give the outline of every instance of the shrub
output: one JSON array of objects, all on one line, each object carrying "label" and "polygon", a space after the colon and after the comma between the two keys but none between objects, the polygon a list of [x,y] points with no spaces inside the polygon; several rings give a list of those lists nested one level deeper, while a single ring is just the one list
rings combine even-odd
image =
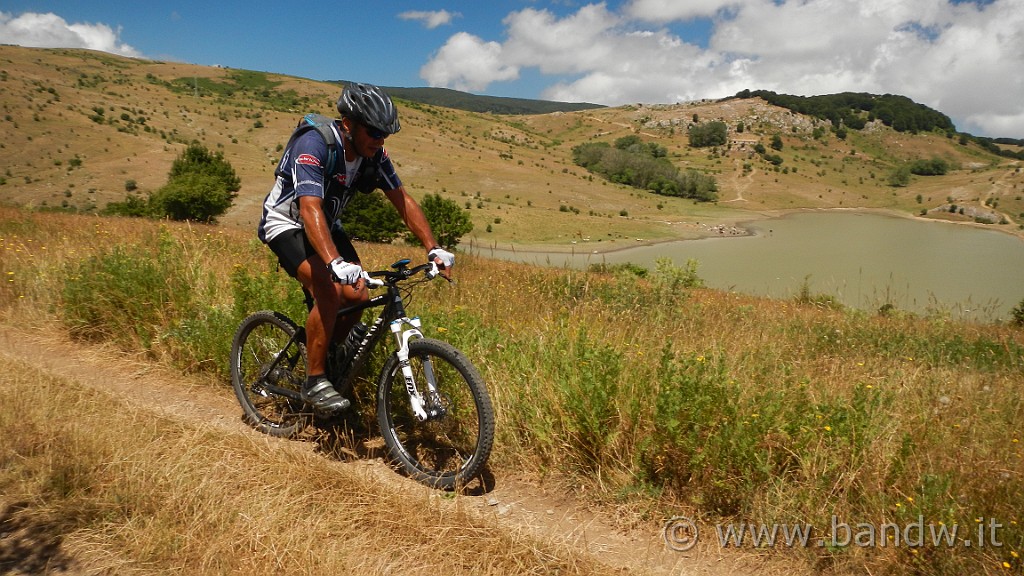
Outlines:
[{"label": "shrub", "polygon": [[905,165],[901,165],[894,169],[891,173],[888,180],[890,186],[897,187],[905,187],[909,185],[910,181],[911,171],[909,167]]},{"label": "shrub", "polygon": [[212,222],[230,208],[235,194],[226,189],[221,179],[214,174],[206,173],[186,173],[172,179],[163,187],[154,193],[149,200],[152,213],[181,221],[188,220],[206,222]]},{"label": "shrub", "polygon": [[124,346],[137,346],[149,350],[169,318],[184,314],[189,310],[193,291],[183,268],[183,261],[176,252],[173,239],[168,234],[161,234],[158,238],[146,243],[150,247],[116,245],[70,265],[62,291],[64,320],[73,335],[91,340],[112,340]]},{"label": "shrub", "polygon": [[[123,202],[110,203],[102,212],[109,215],[132,216],[213,222],[230,208],[240,188],[240,179],[220,152],[213,153],[198,143],[193,143],[173,162],[166,185],[152,194],[145,200],[131,195]],[[129,192],[135,191],[136,185],[132,179],[124,184]]]},{"label": "shrub", "polygon": [[717,184],[714,177],[691,169],[681,171],[665,158],[664,147],[640,143],[636,137],[626,137],[618,139],[614,148],[605,143],[590,143],[579,145],[573,149],[575,163],[614,182],[648,190],[661,195],[690,198],[700,201],[713,201],[717,199]]},{"label": "shrub", "polygon": [[1017,326],[1024,327],[1024,300],[1022,300],[1016,307],[1012,309],[1011,313],[1012,323]]},{"label": "shrub", "polygon": [[[435,238],[440,245],[452,250],[458,243],[462,237],[473,229],[473,225],[467,213],[456,202],[442,197],[438,194],[427,194],[420,203],[422,209],[434,233]],[[406,235],[406,240],[411,243],[419,242],[411,232]]]},{"label": "shrub", "polygon": [[342,223],[348,235],[353,238],[370,242],[389,243],[400,236],[405,227],[403,222],[391,203],[382,194],[374,193],[368,194],[356,194],[346,207],[341,217]]},{"label": "shrub", "polygon": [[718,121],[711,121],[691,127],[689,131],[689,142],[691,147],[697,148],[726,145],[727,140],[727,126],[724,122]]},{"label": "shrub", "polygon": [[917,160],[911,163],[908,170],[915,175],[929,176],[938,175],[943,175],[947,173],[949,169],[949,165],[947,161],[937,157],[927,160]]}]

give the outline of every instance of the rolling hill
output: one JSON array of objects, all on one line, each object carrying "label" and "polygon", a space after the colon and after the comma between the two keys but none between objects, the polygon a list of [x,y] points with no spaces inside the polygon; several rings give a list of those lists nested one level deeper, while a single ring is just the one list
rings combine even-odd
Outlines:
[{"label": "rolling hill", "polygon": [[[993,228],[1020,234],[1024,187],[1018,160],[999,157],[972,140],[955,139],[945,132],[900,133],[875,121],[838,139],[825,121],[753,97],[669,105],[640,105],[514,115],[462,110],[413,101],[413,94],[397,90],[404,130],[387,143],[412,194],[438,193],[468,208],[475,226],[471,240],[480,244],[565,246],[583,240],[601,251],[628,243],[700,236],[699,222],[736,222],[788,210],[811,208],[883,209],[910,216],[922,215],[973,222],[978,215],[992,214]],[[191,140],[225,154],[243,181],[239,196],[222,223],[246,227],[254,226],[281,147],[299,116],[306,111],[332,113],[338,85],[260,72],[123,58],[87,50],[0,48],[0,99],[4,104],[1,185],[7,202],[40,208],[88,212],[125,197],[131,187],[143,195],[164,185],[171,162]],[[715,175],[719,188],[719,202],[700,204],[612,184],[573,164],[572,147],[585,142],[610,141],[633,134],[664,147],[673,164]],[[953,168],[945,176],[915,177],[904,187],[890,187],[887,176],[901,163],[940,157]],[[690,148],[687,135],[689,125],[718,119],[729,127],[729,144],[714,148]],[[753,150],[779,136],[776,166]],[[972,208],[963,215],[947,210],[950,203]]]}]

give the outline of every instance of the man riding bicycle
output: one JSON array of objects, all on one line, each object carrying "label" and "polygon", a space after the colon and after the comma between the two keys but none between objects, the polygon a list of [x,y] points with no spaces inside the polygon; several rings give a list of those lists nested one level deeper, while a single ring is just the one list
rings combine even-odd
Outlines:
[{"label": "man riding bicycle", "polygon": [[369,296],[358,254],[340,223],[341,212],[357,192],[370,193],[380,188],[394,205],[408,228],[428,250],[428,258],[444,271],[454,266],[454,255],[438,245],[429,224],[420,207],[406,191],[383,145],[386,138],[400,130],[397,110],[390,97],[377,86],[356,83],[345,86],[336,106],[342,118],[329,122],[335,150],[318,130],[297,130],[290,140],[275,171],[276,181],[265,200],[258,230],[259,238],[274,252],[284,270],[302,284],[310,310],[306,325],[307,379],[301,390],[302,399],[324,412],[347,409],[351,402],[340,394],[325,375],[330,341],[342,342],[359,318],[358,314],[337,318],[340,307],[368,300]]}]

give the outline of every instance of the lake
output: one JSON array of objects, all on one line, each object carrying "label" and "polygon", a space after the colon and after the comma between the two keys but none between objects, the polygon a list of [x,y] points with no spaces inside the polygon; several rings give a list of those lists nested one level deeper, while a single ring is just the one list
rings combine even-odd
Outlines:
[{"label": "lake", "polygon": [[[899,309],[920,313],[935,310],[948,312],[952,317],[985,321],[1008,317],[1010,310],[1024,299],[1024,240],[1004,233],[976,227],[846,211],[815,211],[794,213],[744,225],[753,235],[671,242],[631,248],[603,254],[529,252],[475,248],[480,255],[548,266],[584,268],[594,263],[615,264],[629,262],[653,269],[656,258],[669,257],[681,268],[689,258],[699,261],[698,274],[709,287],[777,298],[792,298],[806,282],[814,294],[829,294],[846,305],[872,311],[889,302]],[[589,245],[579,244],[576,250],[586,250]]]}]

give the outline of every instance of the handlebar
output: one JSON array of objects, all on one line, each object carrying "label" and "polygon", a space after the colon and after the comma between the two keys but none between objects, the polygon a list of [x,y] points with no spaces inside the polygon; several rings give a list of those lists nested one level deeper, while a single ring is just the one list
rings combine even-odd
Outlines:
[{"label": "handlebar", "polygon": [[438,276],[444,278],[450,283],[454,283],[454,280],[445,275],[441,274],[441,270],[435,262],[427,262],[416,266],[412,268],[406,268],[411,261],[407,259],[403,259],[396,262],[391,266],[392,270],[384,270],[368,272],[363,271],[363,278],[371,288],[379,288],[389,284],[393,285],[400,281],[408,279],[419,273],[424,272],[427,279],[431,280]]}]

